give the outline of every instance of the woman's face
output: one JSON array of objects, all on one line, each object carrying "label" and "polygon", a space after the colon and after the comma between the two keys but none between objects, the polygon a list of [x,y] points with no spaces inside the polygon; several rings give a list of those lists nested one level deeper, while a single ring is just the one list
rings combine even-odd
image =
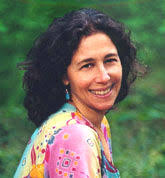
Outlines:
[{"label": "woman's face", "polygon": [[86,37],[83,37],[76,52],[74,54],[72,58],[71,63],[68,67],[67,71],[67,75],[63,81],[65,85],[70,85],[72,101],[78,109],[83,108],[86,110],[92,109],[98,112],[105,112],[112,107],[119,92],[121,84],[122,76],[122,68],[119,56],[116,47],[109,37],[105,33],[98,32]]}]

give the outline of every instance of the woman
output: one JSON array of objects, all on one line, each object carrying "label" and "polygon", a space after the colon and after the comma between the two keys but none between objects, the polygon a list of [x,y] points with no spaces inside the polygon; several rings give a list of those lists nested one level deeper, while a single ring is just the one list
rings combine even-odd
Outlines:
[{"label": "woman", "polygon": [[136,59],[136,50],[130,40],[130,35],[125,32],[124,26],[106,15],[93,9],[82,9],[66,14],[64,17],[55,19],[46,32],[39,37],[27,57],[27,61],[21,64],[26,71],[24,77],[24,84],[26,91],[25,106],[28,111],[28,116],[38,127],[32,136],[23,155],[21,162],[15,174],[15,178],[22,177],[29,177],[34,178],[47,177],[74,177],[78,178],[91,177],[119,177],[119,172],[114,166],[112,158],[111,140],[109,126],[107,121],[105,115],[115,104],[121,101],[127,96],[129,88],[136,77],[137,71],[135,67]]}]

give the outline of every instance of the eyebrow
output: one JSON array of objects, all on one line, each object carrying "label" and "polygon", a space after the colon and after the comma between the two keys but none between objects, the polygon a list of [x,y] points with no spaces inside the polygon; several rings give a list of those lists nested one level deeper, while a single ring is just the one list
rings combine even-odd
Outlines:
[{"label": "eyebrow", "polygon": [[94,59],[92,58],[86,58],[88,59],[84,59],[77,63],[77,65],[80,65],[82,63],[86,63],[94,61]]},{"label": "eyebrow", "polygon": [[108,54],[104,57],[105,59],[111,57],[118,57],[118,54],[116,53],[112,53]]},{"label": "eyebrow", "polygon": [[[83,63],[93,62],[95,60],[92,58],[86,58],[88,59],[84,59],[77,63],[77,65],[79,65]],[[106,59],[110,57],[118,57],[118,54],[116,53],[110,53],[106,55],[105,55],[104,59]]]}]

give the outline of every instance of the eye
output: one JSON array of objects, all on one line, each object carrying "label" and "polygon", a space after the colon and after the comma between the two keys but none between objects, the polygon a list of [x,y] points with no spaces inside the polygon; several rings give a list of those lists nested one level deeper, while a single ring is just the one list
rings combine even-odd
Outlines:
[{"label": "eye", "polygon": [[86,69],[90,68],[94,66],[94,64],[90,63],[86,64],[81,67],[81,69],[85,68]]},{"label": "eye", "polygon": [[106,60],[105,59],[104,63],[109,63],[117,61],[117,59],[115,58],[111,58]]}]

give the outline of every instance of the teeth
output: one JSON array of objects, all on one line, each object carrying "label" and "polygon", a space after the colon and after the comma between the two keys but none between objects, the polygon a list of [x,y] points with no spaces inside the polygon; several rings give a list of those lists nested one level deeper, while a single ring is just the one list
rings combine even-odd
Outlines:
[{"label": "teeth", "polygon": [[91,90],[92,93],[98,95],[104,95],[108,93],[111,89],[112,88],[107,88],[109,89],[99,91],[95,91]]}]

